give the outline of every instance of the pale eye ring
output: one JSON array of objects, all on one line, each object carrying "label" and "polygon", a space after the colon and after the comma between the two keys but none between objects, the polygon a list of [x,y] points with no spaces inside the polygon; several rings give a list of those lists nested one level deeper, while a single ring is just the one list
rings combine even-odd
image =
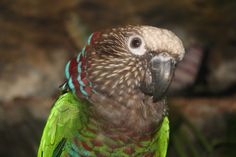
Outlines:
[{"label": "pale eye ring", "polygon": [[128,43],[128,47],[131,53],[135,54],[136,55],[142,55],[146,52],[143,39],[141,36],[137,35],[133,35],[129,37]]}]

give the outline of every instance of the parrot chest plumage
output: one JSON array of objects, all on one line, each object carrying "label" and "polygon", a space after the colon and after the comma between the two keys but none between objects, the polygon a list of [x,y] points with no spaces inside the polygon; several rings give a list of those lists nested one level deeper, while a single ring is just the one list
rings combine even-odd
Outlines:
[{"label": "parrot chest plumage", "polygon": [[[94,157],[106,157],[110,156],[119,157],[140,156],[141,157],[146,156],[150,156],[150,157],[154,155],[155,148],[152,146],[154,142],[152,141],[154,134],[150,135],[150,134],[141,136],[131,131],[127,132],[126,130],[121,131],[117,131],[118,128],[114,129],[107,129],[105,132],[100,129],[94,121],[90,121],[88,125],[81,130],[78,130],[77,134],[72,140],[69,147],[68,156],[73,157],[85,156]],[[122,130],[123,128],[119,128]]]},{"label": "parrot chest plumage", "polygon": [[91,104],[80,100],[74,97],[74,95],[70,92],[69,92],[62,95],[57,101],[53,109],[46,126],[38,153],[38,157],[86,157],[107,157],[111,156],[116,157],[124,157],[135,156],[133,157],[153,156],[154,152],[156,154],[158,142],[159,135],[157,130],[152,132],[142,133],[135,132],[134,130],[121,126],[111,126],[107,123],[100,124],[100,121],[91,115],[89,107]]}]

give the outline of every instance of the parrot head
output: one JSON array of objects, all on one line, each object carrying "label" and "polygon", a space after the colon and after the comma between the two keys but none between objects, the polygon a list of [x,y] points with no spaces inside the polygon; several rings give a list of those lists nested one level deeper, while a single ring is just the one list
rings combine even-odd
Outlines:
[{"label": "parrot head", "polygon": [[[175,65],[182,60],[185,52],[182,42],[175,34],[168,30],[149,26],[124,26],[93,33],[89,38],[87,44],[78,55],[77,58],[70,60],[66,67],[66,75],[69,87],[78,97],[85,98],[94,103],[100,103],[102,107],[101,111],[108,115],[112,113],[114,116],[115,106],[118,108],[117,117],[119,117],[122,105],[126,109],[132,106],[149,106],[146,104],[155,104],[163,99],[163,97],[169,86],[173,76]],[[109,106],[112,106],[112,109],[108,110]],[[154,108],[150,107],[150,111]]]}]

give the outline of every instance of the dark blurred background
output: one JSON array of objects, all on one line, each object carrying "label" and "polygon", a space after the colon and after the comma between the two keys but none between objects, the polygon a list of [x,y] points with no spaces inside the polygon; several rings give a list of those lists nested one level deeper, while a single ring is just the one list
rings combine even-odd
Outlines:
[{"label": "dark blurred background", "polygon": [[111,1],[103,0],[97,1],[91,0],[0,0],[0,7],[0,157],[31,157],[36,156],[37,149],[43,128],[51,106],[59,92],[58,86],[64,81],[64,67],[67,60],[78,53],[90,32],[110,27],[127,24],[142,24],[168,28],[174,32],[183,40],[187,53],[185,59],[178,67],[169,94],[168,100],[170,109],[171,125],[171,134],[169,152],[168,157],[236,157],[236,151],[236,23],[236,0],[225,1],[219,0],[181,0],[177,1],[169,0],[159,0],[154,1],[148,0],[123,0]]}]

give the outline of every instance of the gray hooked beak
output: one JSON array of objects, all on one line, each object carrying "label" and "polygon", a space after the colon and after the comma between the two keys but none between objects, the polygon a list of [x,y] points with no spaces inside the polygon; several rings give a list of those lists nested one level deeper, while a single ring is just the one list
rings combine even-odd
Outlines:
[{"label": "gray hooked beak", "polygon": [[170,84],[173,77],[175,66],[175,61],[173,57],[166,53],[161,53],[151,58],[151,59],[149,63],[149,70],[151,73],[151,81],[148,83],[144,81],[141,85],[141,89],[147,94],[149,94],[153,96],[153,101],[155,102],[159,100],[163,97],[167,90]]}]

